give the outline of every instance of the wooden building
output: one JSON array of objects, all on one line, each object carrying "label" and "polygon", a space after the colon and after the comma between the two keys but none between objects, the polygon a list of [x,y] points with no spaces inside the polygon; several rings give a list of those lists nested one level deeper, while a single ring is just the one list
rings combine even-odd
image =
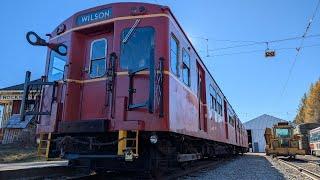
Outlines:
[{"label": "wooden building", "polygon": [[[36,133],[33,133],[34,130],[35,132],[34,117],[31,116],[27,117],[25,121],[21,122],[20,119],[20,111],[21,103],[23,95],[24,83],[16,85],[7,87],[0,89],[0,105],[1,109],[0,128],[0,142],[4,144],[13,143],[19,141],[27,141],[22,136],[31,136]],[[33,89],[33,91],[39,93],[41,89]],[[40,81],[40,79],[36,79],[38,80],[33,81]],[[27,139],[28,142],[30,137]],[[33,137],[30,138],[33,139]]]}]

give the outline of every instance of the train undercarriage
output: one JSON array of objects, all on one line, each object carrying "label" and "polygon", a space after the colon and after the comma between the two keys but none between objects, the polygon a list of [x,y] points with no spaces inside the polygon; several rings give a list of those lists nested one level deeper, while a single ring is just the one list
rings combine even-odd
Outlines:
[{"label": "train undercarriage", "polygon": [[122,131],[117,132],[77,134],[53,134],[49,157],[61,157],[69,160],[69,165],[76,167],[87,167],[92,170],[101,171],[107,170],[110,171],[133,171],[150,172],[153,174],[157,172],[163,172],[171,168],[184,167],[189,163],[204,158],[211,158],[241,154],[246,153],[246,148],[193,137],[175,133],[161,132],[152,132]]}]

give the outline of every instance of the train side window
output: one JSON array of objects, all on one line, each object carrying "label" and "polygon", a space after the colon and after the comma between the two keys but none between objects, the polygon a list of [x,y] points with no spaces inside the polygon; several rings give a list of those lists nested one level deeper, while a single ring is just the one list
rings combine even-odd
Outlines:
[{"label": "train side window", "polygon": [[217,110],[218,114],[222,115],[222,100],[219,94],[217,94]]},{"label": "train side window", "polygon": [[103,76],[106,72],[106,56],[107,44],[107,40],[105,39],[97,39],[99,40],[94,40],[91,44],[90,63],[90,77],[93,78],[99,77]]},{"label": "train side window", "polygon": [[228,112],[227,110],[228,114],[228,121],[230,125],[233,125],[233,115],[229,107],[228,108]]},{"label": "train side window", "polygon": [[216,110],[217,109],[216,106],[217,100],[216,99],[216,95],[217,95],[215,90],[210,84],[210,91],[209,89],[210,93],[210,103],[211,101],[210,107],[212,110]]},{"label": "train side window", "polygon": [[182,54],[183,60],[183,67],[182,72],[183,82],[188,86],[190,86],[190,56],[186,51],[184,48],[182,51],[183,56]]},{"label": "train side window", "polygon": [[56,51],[51,51],[50,58],[48,74],[48,80],[49,82],[62,80],[64,75],[64,69],[66,62],[66,56],[62,56],[55,52]]},{"label": "train side window", "polygon": [[179,43],[177,39],[174,35],[171,35],[170,42],[170,62],[171,70],[175,75],[179,76],[178,72],[180,71],[178,71],[179,59]]}]

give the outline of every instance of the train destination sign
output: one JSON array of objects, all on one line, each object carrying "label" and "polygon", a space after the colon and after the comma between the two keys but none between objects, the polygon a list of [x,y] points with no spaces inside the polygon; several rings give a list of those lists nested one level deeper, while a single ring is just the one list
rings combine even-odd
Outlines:
[{"label": "train destination sign", "polygon": [[76,25],[80,26],[83,25],[95,22],[101,21],[107,19],[109,19],[112,15],[112,10],[111,8],[107,8],[107,9],[100,10],[92,12],[86,14],[80,15],[76,18]]}]

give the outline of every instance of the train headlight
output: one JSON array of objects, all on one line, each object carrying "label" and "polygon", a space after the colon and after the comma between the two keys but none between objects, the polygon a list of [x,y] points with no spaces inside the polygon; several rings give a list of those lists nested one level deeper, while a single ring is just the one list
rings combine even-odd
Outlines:
[{"label": "train headlight", "polygon": [[156,144],[158,140],[158,139],[157,135],[151,135],[150,137],[150,141],[152,144]]}]

